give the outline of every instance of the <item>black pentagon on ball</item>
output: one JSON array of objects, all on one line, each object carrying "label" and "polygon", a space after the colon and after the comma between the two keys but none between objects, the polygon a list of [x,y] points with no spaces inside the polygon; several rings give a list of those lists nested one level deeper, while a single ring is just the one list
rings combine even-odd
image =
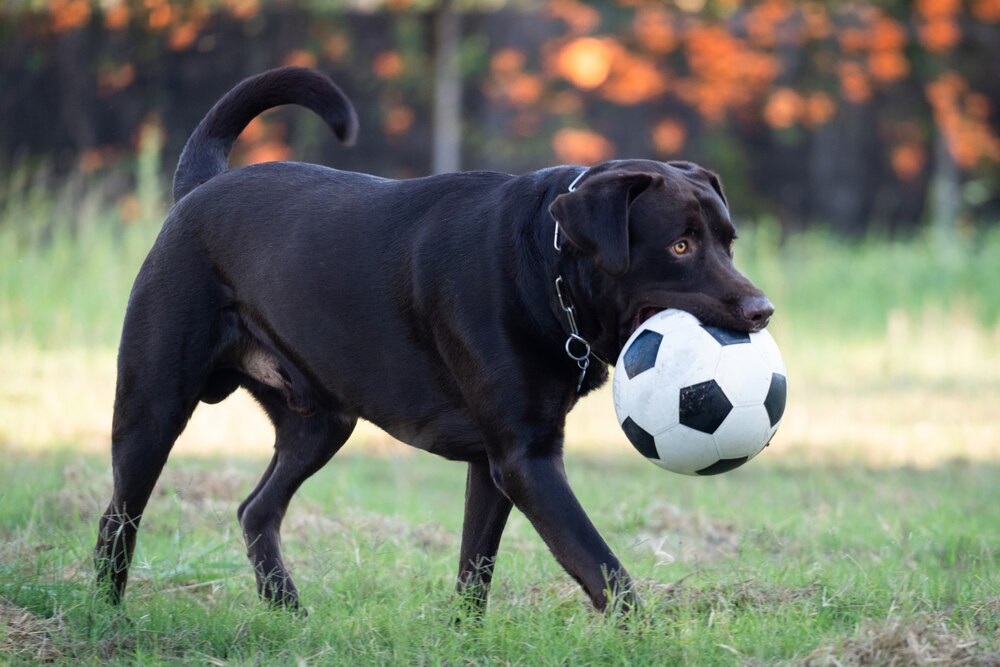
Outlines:
[{"label": "black pentagon on ball", "polygon": [[704,382],[689,386],[681,389],[679,401],[679,420],[681,424],[698,431],[710,434],[715,432],[732,410],[732,405],[722,389],[714,379]]},{"label": "black pentagon on ball", "polygon": [[653,436],[637,424],[629,417],[624,420],[622,427],[628,439],[639,452],[644,456],[648,458],[658,459],[658,453],[656,449]]},{"label": "black pentagon on ball", "polygon": [[629,346],[624,355],[623,364],[626,373],[629,379],[653,367],[656,361],[657,355],[662,338],[661,334],[650,330],[646,330],[641,332]]},{"label": "black pentagon on ball", "polygon": [[704,476],[715,475],[724,473],[734,469],[742,465],[749,459],[747,455],[742,457],[727,459],[721,459],[710,465],[700,470],[695,471],[697,475]]},{"label": "black pentagon on ball", "polygon": [[748,333],[723,328],[719,327],[702,325],[703,329],[711,335],[720,345],[724,346],[736,344],[743,344],[750,343],[751,339]]},{"label": "black pentagon on ball", "polygon": [[769,389],[764,402],[764,406],[767,412],[770,422],[771,427],[774,427],[782,418],[786,403],[786,376],[773,372]]}]

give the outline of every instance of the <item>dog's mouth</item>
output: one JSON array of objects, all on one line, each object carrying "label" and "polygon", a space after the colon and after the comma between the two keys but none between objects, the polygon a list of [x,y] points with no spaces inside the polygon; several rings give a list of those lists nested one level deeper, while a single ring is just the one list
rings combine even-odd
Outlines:
[{"label": "dog's mouth", "polygon": [[658,313],[666,309],[665,307],[653,306],[644,306],[639,308],[633,319],[631,328],[628,333],[629,337],[646,321]]},{"label": "dog's mouth", "polygon": [[624,321],[621,332],[619,344],[622,348],[629,338],[648,320],[663,310],[667,310],[671,306],[651,305],[642,305],[636,311],[632,319]]},{"label": "dog's mouth", "polygon": [[[751,333],[764,329],[768,324],[773,307],[765,300],[768,312],[764,312],[763,305],[760,309],[761,314],[750,318],[745,312],[738,315],[729,312],[710,303],[700,303],[696,300],[676,298],[672,295],[662,295],[653,302],[639,303],[631,320],[623,320],[620,343],[622,348],[629,338],[648,320],[664,310],[675,308],[688,312],[698,319],[703,325]],[[755,315],[754,311],[748,315]],[[749,306],[756,305],[752,302]]]}]

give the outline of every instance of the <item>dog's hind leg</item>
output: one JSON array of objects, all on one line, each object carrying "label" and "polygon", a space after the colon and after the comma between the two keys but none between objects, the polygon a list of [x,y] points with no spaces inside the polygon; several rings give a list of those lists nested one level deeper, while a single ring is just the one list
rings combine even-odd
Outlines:
[{"label": "dog's hind leg", "polygon": [[280,526],[290,500],[301,484],[329,461],[348,439],[356,423],[356,417],[337,411],[321,410],[309,416],[302,415],[289,408],[284,396],[275,391],[254,389],[253,393],[263,405],[274,423],[276,432],[275,453],[259,484],[238,509],[238,517],[246,540],[248,557],[254,568],[259,596],[272,603],[293,608],[298,608],[298,592],[283,562],[280,547]]},{"label": "dog's hind leg", "polygon": [[469,462],[466,493],[465,512],[457,588],[468,611],[474,616],[480,616],[485,609],[500,540],[512,506],[511,502],[496,485],[491,475],[488,461]]},{"label": "dog's hind leg", "polygon": [[196,405],[215,352],[219,331],[213,320],[212,301],[206,290],[199,292],[148,290],[137,282],[127,315],[120,348],[112,430],[113,496],[100,521],[95,556],[98,584],[112,603],[119,603],[127,583],[129,565],[133,555],[138,527],[147,503],[176,438],[180,435]]}]

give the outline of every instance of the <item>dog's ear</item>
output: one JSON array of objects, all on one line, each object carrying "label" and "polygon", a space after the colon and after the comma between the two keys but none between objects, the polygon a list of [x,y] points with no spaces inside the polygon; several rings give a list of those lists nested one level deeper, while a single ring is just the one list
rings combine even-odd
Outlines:
[{"label": "dog's ear", "polygon": [[593,256],[598,268],[613,276],[621,276],[629,267],[629,209],[635,198],[650,187],[663,182],[662,175],[642,172],[608,172],[585,178],[577,189],[557,197],[549,207],[549,212],[557,222],[567,240],[582,251]]},{"label": "dog's ear", "polygon": [[724,194],[719,177],[715,173],[705,169],[701,169],[702,174],[706,178],[713,189],[719,196],[723,204],[728,211],[728,202]]},{"label": "dog's ear", "polygon": [[670,161],[668,164],[682,170],[691,175],[709,184],[712,188],[719,196],[724,206],[728,209],[728,202],[723,192],[720,180],[717,174],[691,162],[683,161]]}]

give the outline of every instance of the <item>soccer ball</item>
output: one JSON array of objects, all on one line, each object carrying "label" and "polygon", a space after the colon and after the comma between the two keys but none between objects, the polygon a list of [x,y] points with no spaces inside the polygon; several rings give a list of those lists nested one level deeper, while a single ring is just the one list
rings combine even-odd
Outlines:
[{"label": "soccer ball", "polygon": [[766,330],[749,334],[703,325],[691,314],[678,310],[664,310],[645,321],[628,339],[616,364],[613,385],[614,405],[619,422],[632,445],[653,463],[673,472],[692,475],[714,475],[732,470],[755,456],[768,444],[780,424],[786,403],[786,371],[777,345]]}]

